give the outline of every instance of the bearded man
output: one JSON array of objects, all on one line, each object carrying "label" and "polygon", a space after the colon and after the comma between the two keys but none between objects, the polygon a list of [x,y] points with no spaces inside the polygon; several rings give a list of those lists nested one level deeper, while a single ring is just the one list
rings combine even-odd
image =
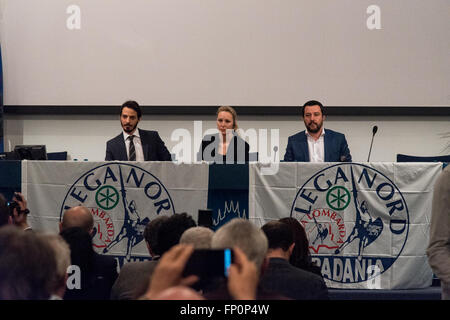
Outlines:
[{"label": "bearded man", "polygon": [[283,161],[298,162],[351,162],[352,159],[348,145],[344,134],[328,129],[324,129],[323,122],[325,118],[323,105],[319,101],[311,100],[304,104],[302,110],[302,115],[306,130],[289,137],[285,155]]},{"label": "bearded man", "polygon": [[111,161],[115,160],[124,161],[171,161],[171,156],[164,143],[160,137],[157,131],[142,130],[137,127],[142,117],[142,112],[138,102],[129,100],[123,104],[120,111],[120,120],[123,131],[117,136],[107,142],[106,149],[106,154],[105,161]]}]

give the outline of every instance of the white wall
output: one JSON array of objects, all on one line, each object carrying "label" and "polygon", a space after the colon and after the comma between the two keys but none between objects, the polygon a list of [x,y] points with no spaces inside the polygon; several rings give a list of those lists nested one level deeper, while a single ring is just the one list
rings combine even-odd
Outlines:
[{"label": "white wall", "polygon": [[[374,142],[370,161],[395,161],[397,153],[426,156],[450,154],[450,138],[444,138],[443,135],[450,132],[450,117],[380,116],[365,117],[361,116],[350,117],[346,116],[329,116],[325,123],[325,127],[345,133],[354,161],[363,162],[367,160],[373,125],[378,125],[378,130]],[[48,152],[68,151],[70,159],[87,159],[91,161],[104,161],[107,140],[117,135],[121,130],[118,115],[17,115],[5,114],[5,150],[8,151],[17,144],[46,144]],[[171,141],[171,135],[174,130],[181,128],[188,129],[193,138],[194,120],[202,120],[203,131],[215,127],[215,116],[145,116],[139,125],[143,129],[157,130],[170,151],[180,141]],[[240,116],[238,123],[241,129],[279,129],[280,142],[280,158],[284,156],[288,136],[305,129],[302,121],[294,116]],[[193,150],[197,152],[199,145],[192,142]],[[251,151],[257,151],[257,145],[251,143]]]}]

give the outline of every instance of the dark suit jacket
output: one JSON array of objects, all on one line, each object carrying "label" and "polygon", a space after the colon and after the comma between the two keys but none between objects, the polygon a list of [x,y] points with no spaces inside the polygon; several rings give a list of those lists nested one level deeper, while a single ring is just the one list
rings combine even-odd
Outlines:
[{"label": "dark suit jacket", "polygon": [[64,296],[64,300],[110,300],[111,289],[118,276],[117,269],[117,261],[112,257],[95,253],[93,253],[91,267],[88,271],[81,270],[82,276],[81,289],[67,289]]},{"label": "dark suit jacket", "polygon": [[[228,290],[227,284],[227,280],[222,280],[215,283],[216,287],[214,288],[210,288],[203,293],[203,297],[208,300],[233,300],[233,298],[230,294]],[[277,292],[270,291],[258,284],[256,295],[256,300],[290,300],[292,299]]]},{"label": "dark suit jacket", "polygon": [[148,288],[152,274],[159,260],[150,260],[152,261],[132,262],[125,264],[122,268],[117,279],[112,288],[111,295],[111,300],[133,300],[137,299],[145,293]]},{"label": "dark suit jacket", "polygon": [[[348,145],[344,134],[329,129],[325,129],[324,142],[324,162],[351,162],[352,159]],[[302,131],[288,138],[288,143],[283,161],[309,162],[309,153],[307,141],[307,137],[305,131]]]},{"label": "dark suit jacket", "polygon": [[295,300],[328,300],[328,290],[322,277],[315,274],[295,267],[286,260],[281,258],[270,258],[268,267],[265,271],[260,282],[261,286],[267,290],[273,291]]},{"label": "dark suit jacket", "polygon": [[[138,129],[140,136],[142,144],[144,156],[145,161],[171,161],[171,156],[164,143],[160,137],[157,131],[151,131]],[[107,142],[106,150],[106,154],[105,161],[111,161],[115,160],[124,161],[128,161],[128,159],[125,142],[123,137],[123,133],[120,133],[119,135],[112,139]]]},{"label": "dark suit jacket", "polygon": [[[234,163],[241,162],[249,162],[249,153],[250,147],[248,143],[238,136],[234,135],[233,139],[231,140],[227,150],[227,155],[223,156],[215,152],[219,147],[220,141],[219,134],[212,135],[208,135],[203,138],[200,150],[200,154],[197,160],[202,160],[214,162],[220,162],[225,163],[227,158],[231,158]],[[204,151],[209,145],[209,147],[206,153]],[[212,152],[208,152],[210,148],[213,148]],[[243,150],[241,146],[244,146]]]}]

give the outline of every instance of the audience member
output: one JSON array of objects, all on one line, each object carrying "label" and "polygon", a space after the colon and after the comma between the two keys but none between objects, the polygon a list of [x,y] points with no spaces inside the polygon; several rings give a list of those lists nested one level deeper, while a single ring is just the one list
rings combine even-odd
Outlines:
[{"label": "audience member", "polygon": [[18,192],[15,192],[13,198],[9,203],[5,200],[4,196],[0,194],[0,226],[8,224],[13,224],[25,231],[32,229],[27,220],[27,216],[30,211],[27,208],[27,202],[22,194]]},{"label": "audience member", "polygon": [[24,232],[16,226],[10,226],[0,227],[0,300],[38,300],[50,298],[54,288],[54,276],[57,270],[54,250],[47,241],[43,239],[40,235],[33,232]]},{"label": "audience member", "polygon": [[55,234],[43,234],[43,239],[47,241],[53,249],[55,254],[56,264],[56,271],[53,278],[53,285],[52,296],[49,298],[52,300],[59,300],[63,299],[65,293],[68,276],[67,270],[71,264],[70,248],[66,241],[60,236]]},{"label": "audience member", "polygon": [[[167,252],[170,248],[179,243],[180,238],[184,231],[191,227],[195,227],[196,224],[192,217],[185,213],[181,213],[163,218],[161,217],[154,219],[155,223],[149,226],[144,234],[149,247],[156,256],[160,256]],[[114,285],[112,292],[111,299],[127,300],[136,299],[142,295],[149,286],[149,282],[152,277],[155,267],[158,263],[158,258],[153,261],[139,262],[125,264],[120,272],[119,276]],[[156,234],[156,239],[154,238]]]},{"label": "audience member", "polygon": [[[183,278],[182,274],[188,260],[194,250],[193,245],[180,244],[171,248],[168,252],[164,254],[156,269],[147,292],[140,298],[153,300],[164,299],[178,299],[201,300],[203,297],[188,287],[192,285],[199,280],[197,276],[193,275]],[[235,258],[233,263],[229,269],[229,276],[227,282],[230,296],[235,299],[250,300],[255,299],[258,281],[258,275],[255,264],[247,259],[246,255],[236,246],[233,250]]]},{"label": "audience member", "polygon": [[[234,218],[216,231],[214,234],[211,247],[214,249],[233,248],[239,248],[245,255],[247,259],[255,264],[256,268],[255,274],[259,279],[264,272],[267,262],[265,257],[268,249],[268,241],[262,230],[246,219]],[[216,288],[203,293],[207,299],[220,300],[227,300],[231,299],[231,294],[230,289],[227,284],[225,279]],[[286,299],[286,297],[276,293],[269,291],[258,285],[256,298],[259,300],[270,299]]]},{"label": "audience member", "polygon": [[[213,235],[214,235],[214,231],[206,227],[198,226],[187,229],[182,235],[179,242],[181,244],[189,244],[193,245],[195,249],[210,249]],[[199,281],[194,284],[192,288],[202,293],[212,287],[216,287],[216,279],[206,276],[199,279]]]},{"label": "audience member", "polygon": [[65,229],[75,227],[79,227],[83,229],[87,232],[92,235],[94,228],[94,220],[93,216],[91,212],[87,207],[81,206],[75,206],[65,211],[62,220],[59,224],[59,228],[60,232]]},{"label": "audience member", "polygon": [[112,288],[111,295],[111,300],[131,300],[139,298],[148,288],[149,280],[162,253],[158,248],[157,242],[158,240],[158,231],[162,223],[168,220],[169,216],[158,216],[147,224],[144,231],[144,237],[147,247],[149,253],[152,258],[150,261],[132,262],[124,264]]},{"label": "audience member", "polygon": [[450,300],[450,164],[442,171],[435,184],[433,194],[429,244],[427,250],[428,261],[433,271],[440,280],[442,291],[442,300]]},{"label": "audience member", "polygon": [[295,246],[294,238],[289,225],[279,221],[271,221],[263,226],[262,230],[265,234],[268,240],[269,248],[267,254],[269,260],[269,264],[262,277],[261,284],[264,288],[280,293],[290,298],[297,300],[319,300],[328,299],[328,290],[322,277],[307,271],[295,267],[288,262]]},{"label": "audience member", "polygon": [[153,260],[158,260],[161,255],[161,250],[157,247],[158,237],[158,231],[162,223],[166,221],[170,216],[159,216],[149,222],[146,226],[144,232],[144,237],[148,251]]},{"label": "audience member", "polygon": [[293,233],[295,245],[291,255],[289,261],[293,266],[312,272],[322,277],[321,269],[312,262],[310,253],[309,248],[309,242],[304,229],[300,222],[296,219],[291,217],[286,217],[279,220],[284,223],[286,223],[290,226]]},{"label": "audience member", "polygon": [[195,249],[211,249],[211,244],[212,238],[214,234],[214,231],[206,227],[199,226],[193,227],[186,230],[182,235],[179,242],[181,244],[192,244]]},{"label": "audience member", "polygon": [[62,230],[61,235],[70,246],[72,265],[76,265],[80,268],[81,278],[81,288],[67,288],[66,292],[64,296],[64,300],[109,300],[112,286],[117,277],[117,262],[114,258],[96,253],[93,248],[91,236],[84,228],[78,227],[72,227]]},{"label": "audience member", "polygon": [[158,239],[157,241],[158,245],[158,250],[162,253],[160,254],[167,252],[170,248],[179,243],[181,237],[183,233],[188,229],[197,226],[195,220],[191,216],[186,213],[179,213],[170,216],[167,220],[162,223],[158,231]]}]

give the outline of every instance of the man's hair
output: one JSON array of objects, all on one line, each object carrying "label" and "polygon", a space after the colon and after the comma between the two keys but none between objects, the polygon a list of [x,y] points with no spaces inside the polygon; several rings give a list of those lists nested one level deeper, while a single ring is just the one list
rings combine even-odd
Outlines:
[{"label": "man's hair", "polygon": [[43,239],[47,241],[55,252],[56,266],[56,270],[53,281],[53,287],[55,291],[62,285],[66,285],[65,281],[65,277],[67,273],[67,269],[71,264],[71,252],[68,244],[60,235],[54,234],[42,234]]},{"label": "man's hair", "polygon": [[7,225],[9,221],[9,216],[10,216],[9,212],[9,208],[7,207],[7,203],[3,195],[1,193],[0,196],[0,227],[4,225]]},{"label": "man's hair", "polygon": [[259,270],[262,267],[268,247],[268,242],[267,238],[260,228],[255,225],[248,220],[239,218],[234,218],[216,231],[213,236],[211,246],[213,249],[239,247],[244,252],[249,260],[255,263]]},{"label": "man's hair", "polygon": [[309,250],[309,242],[305,231],[301,223],[296,219],[292,217],[286,217],[278,220],[290,226],[294,238],[295,246],[291,256],[289,260],[291,264],[297,267],[302,268],[309,268],[311,265],[311,258]]},{"label": "man's hair", "polygon": [[261,229],[265,234],[268,240],[268,245],[270,249],[277,249],[281,248],[283,251],[287,251],[294,241],[292,230],[288,224],[277,221],[270,221],[264,225]]},{"label": "man's hair", "polygon": [[25,232],[14,226],[10,225],[0,228],[0,300],[35,300],[48,299],[53,291],[53,278],[56,271],[56,261],[54,251],[48,242],[43,239],[42,236],[34,232]]},{"label": "man's hair", "polygon": [[210,229],[206,227],[200,226],[196,226],[198,227],[193,227],[186,230],[182,235],[179,242],[183,244],[192,244],[195,249],[207,249],[211,248],[211,243],[214,232]]},{"label": "man's hair", "polygon": [[310,100],[305,103],[302,108],[302,115],[304,118],[305,112],[305,108],[308,106],[313,106],[318,105],[320,108],[322,115],[325,115],[325,111],[323,106],[321,102],[314,100]]},{"label": "man's hair", "polygon": [[161,224],[157,233],[157,252],[153,251],[156,254],[162,255],[175,245],[179,243],[180,238],[184,231],[192,227],[196,227],[196,222],[191,216],[186,213],[179,213],[171,216]]},{"label": "man's hair", "polygon": [[137,112],[138,119],[140,119],[142,115],[142,113],[141,109],[139,105],[136,101],[132,100],[129,100],[122,104],[120,111],[120,115],[122,115],[122,109],[126,107],[132,109]]},{"label": "man's hair", "polygon": [[144,236],[145,240],[149,245],[153,253],[158,252],[157,246],[158,236],[158,231],[163,222],[167,220],[170,216],[166,216],[162,215],[164,216],[159,216],[149,222],[146,226],[144,230]]}]

